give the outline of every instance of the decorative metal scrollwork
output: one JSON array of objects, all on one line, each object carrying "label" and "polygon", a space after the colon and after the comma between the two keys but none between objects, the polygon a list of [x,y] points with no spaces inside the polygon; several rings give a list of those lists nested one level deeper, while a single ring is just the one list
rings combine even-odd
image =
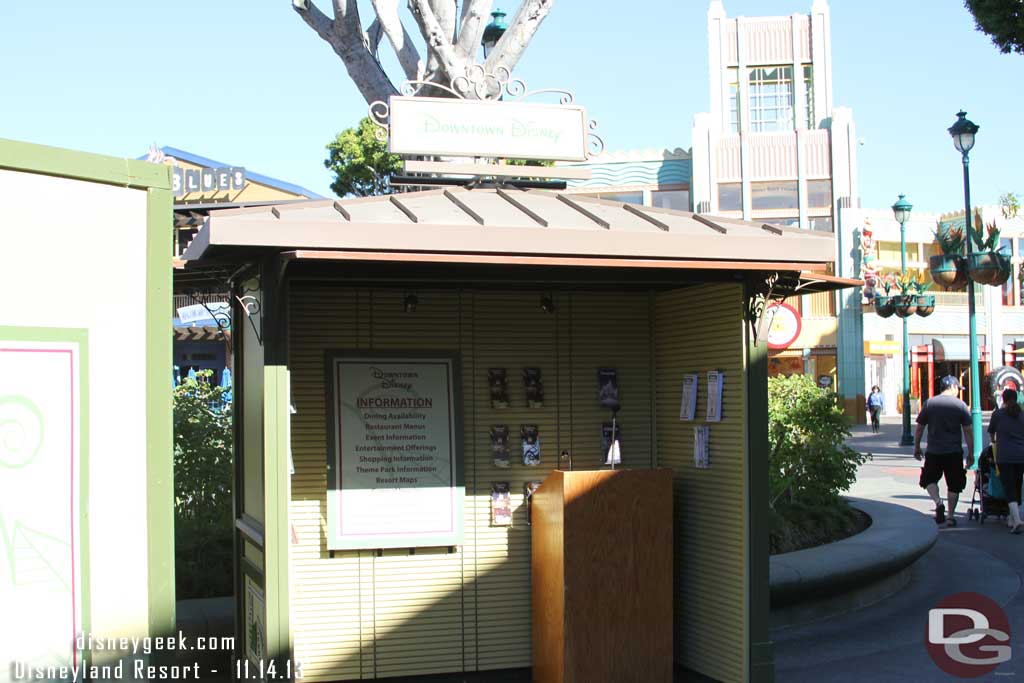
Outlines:
[{"label": "decorative metal scrollwork", "polygon": [[387,140],[389,133],[389,125],[390,109],[388,103],[378,100],[370,104],[368,110],[368,118],[376,127],[374,131],[375,137],[382,142]]},{"label": "decorative metal scrollwork", "polygon": [[[259,344],[262,346],[263,342],[263,321],[261,313],[262,309],[259,293],[258,284],[253,284],[256,280],[249,280],[240,284],[239,289],[239,295],[235,297],[241,307],[242,311],[248,319]],[[254,292],[257,294],[250,294],[247,292]]]},{"label": "decorative metal scrollwork", "polygon": [[190,300],[204,308],[212,320],[216,323],[218,330],[222,337],[231,329],[231,319],[230,310],[227,311],[222,308],[213,309],[209,306],[210,300],[218,295],[225,296],[227,292],[211,292],[207,290],[193,289],[186,292]]},{"label": "decorative metal scrollwork", "polygon": [[594,132],[598,128],[598,124],[596,120],[590,120],[588,123],[588,130],[587,134],[588,140],[588,145],[587,158],[591,159],[603,153],[605,149],[605,144],[602,138],[598,134]]},{"label": "decorative metal scrollwork", "polygon": [[763,281],[755,283],[746,303],[746,316],[751,325],[751,329],[753,333],[753,340],[755,344],[762,338],[766,319],[765,311],[775,301],[782,301],[783,297],[773,298],[774,290],[781,277],[779,272],[769,274]]}]

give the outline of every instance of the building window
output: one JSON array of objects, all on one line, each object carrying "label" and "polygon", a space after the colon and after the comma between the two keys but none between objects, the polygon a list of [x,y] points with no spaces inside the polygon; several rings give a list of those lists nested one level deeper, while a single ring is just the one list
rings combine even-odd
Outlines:
[{"label": "building window", "polygon": [[774,66],[776,67],[756,67],[748,70],[750,131],[757,132],[790,131],[794,129],[793,67]]},{"label": "building window", "polygon": [[753,210],[799,209],[797,181],[774,181],[772,182],[761,182],[751,183],[751,205]]},{"label": "building window", "polygon": [[809,226],[811,230],[823,232],[834,232],[832,216],[813,216],[808,218]]},{"label": "building window", "polygon": [[652,191],[652,205],[655,207],[671,209],[683,211],[690,211],[690,197],[689,190],[663,190],[663,191]]},{"label": "building window", "polygon": [[803,72],[805,91],[805,101],[807,120],[807,128],[812,129],[816,128],[816,121],[814,107],[814,92],[813,69],[812,65],[803,65]]},{"label": "building window", "polygon": [[718,184],[718,195],[719,211],[742,211],[742,185],[739,183],[730,183],[728,184]]},{"label": "building window", "polygon": [[1002,304],[1005,306],[1013,306],[1017,305],[1014,294],[1014,283],[1017,279],[1019,266],[1015,259],[1012,259],[1013,253],[1013,240],[1004,238],[1000,240],[1000,252],[1012,258],[1011,277],[1001,286]]},{"label": "building window", "polygon": [[832,204],[832,189],[830,180],[807,180],[808,202],[809,208],[831,208]]},{"label": "building window", "polygon": [[642,205],[643,203],[643,192],[622,192],[620,193],[601,193],[598,198],[605,200],[624,203]]},{"label": "building window", "polygon": [[729,114],[730,128],[733,133],[739,132],[739,110],[738,103],[739,95],[738,68],[729,68],[728,73],[729,81],[728,85],[729,89]]},{"label": "building window", "polygon": [[638,191],[636,192],[602,193],[580,193],[576,196],[587,197],[591,197],[614,202],[643,205],[643,192]]}]

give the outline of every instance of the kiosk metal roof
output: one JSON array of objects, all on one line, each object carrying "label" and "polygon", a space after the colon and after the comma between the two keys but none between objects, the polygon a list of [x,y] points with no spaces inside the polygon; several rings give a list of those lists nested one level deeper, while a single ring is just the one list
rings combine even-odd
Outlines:
[{"label": "kiosk metal roof", "polygon": [[568,266],[719,270],[768,270],[795,273],[791,286],[807,292],[861,285],[860,281],[829,276],[825,272],[836,255],[832,234],[609,201],[552,191],[491,188],[455,188],[332,201],[306,201],[217,212],[210,217],[184,253],[185,262],[208,261],[255,249],[280,251],[290,259]]}]

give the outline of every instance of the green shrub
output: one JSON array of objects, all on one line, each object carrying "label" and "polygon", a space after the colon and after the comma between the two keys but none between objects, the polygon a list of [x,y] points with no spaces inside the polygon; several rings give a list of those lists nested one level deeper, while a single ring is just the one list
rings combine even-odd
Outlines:
[{"label": "green shrub", "polygon": [[850,435],[849,420],[838,403],[835,393],[818,387],[812,378],[802,375],[769,378],[769,459],[772,506],[780,500],[812,506],[832,503],[855,482],[857,470],[870,456],[862,455],[844,444]]},{"label": "green shrub", "polygon": [[849,419],[845,416],[834,392],[822,389],[807,375],[769,378],[769,413],[770,549],[773,554],[819,545],[846,537],[861,530],[864,520],[839,497],[855,482],[858,467],[871,458],[846,446],[845,441],[850,436]]},{"label": "green shrub", "polygon": [[232,557],[233,553],[232,516],[232,488],[233,478],[231,405],[222,398],[227,390],[209,382],[212,372],[200,371],[197,379],[186,379],[174,389],[174,461],[176,586],[178,599],[232,595]]}]

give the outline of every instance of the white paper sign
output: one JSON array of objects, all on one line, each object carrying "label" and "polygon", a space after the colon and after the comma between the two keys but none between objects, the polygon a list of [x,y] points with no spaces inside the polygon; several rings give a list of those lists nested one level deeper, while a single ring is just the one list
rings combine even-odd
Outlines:
[{"label": "white paper sign", "polygon": [[230,316],[230,302],[211,302],[204,305],[200,304],[191,305],[179,308],[177,310],[179,321],[184,324],[205,320],[216,320],[215,316]]},{"label": "white paper sign", "polygon": [[695,467],[702,469],[710,468],[709,449],[709,426],[706,425],[694,426],[694,455]]},{"label": "white paper sign", "polygon": [[724,382],[724,374],[718,371],[708,371],[707,376],[708,389],[707,390],[707,400],[706,421],[711,422],[720,422],[722,418],[722,393]]},{"label": "white paper sign", "polygon": [[332,549],[405,547],[455,545],[461,543],[463,486],[459,486],[457,448],[462,436],[457,434],[452,357],[376,357],[341,355],[330,358],[333,401],[332,489],[329,493],[328,547]]},{"label": "white paper sign", "polygon": [[389,148],[392,153],[410,155],[484,157],[584,161],[587,157],[586,113],[580,106],[420,97],[395,97],[389,99]]},{"label": "white paper sign", "polygon": [[699,379],[698,373],[684,375],[683,380],[682,395],[679,419],[682,421],[692,421],[695,417]]}]

